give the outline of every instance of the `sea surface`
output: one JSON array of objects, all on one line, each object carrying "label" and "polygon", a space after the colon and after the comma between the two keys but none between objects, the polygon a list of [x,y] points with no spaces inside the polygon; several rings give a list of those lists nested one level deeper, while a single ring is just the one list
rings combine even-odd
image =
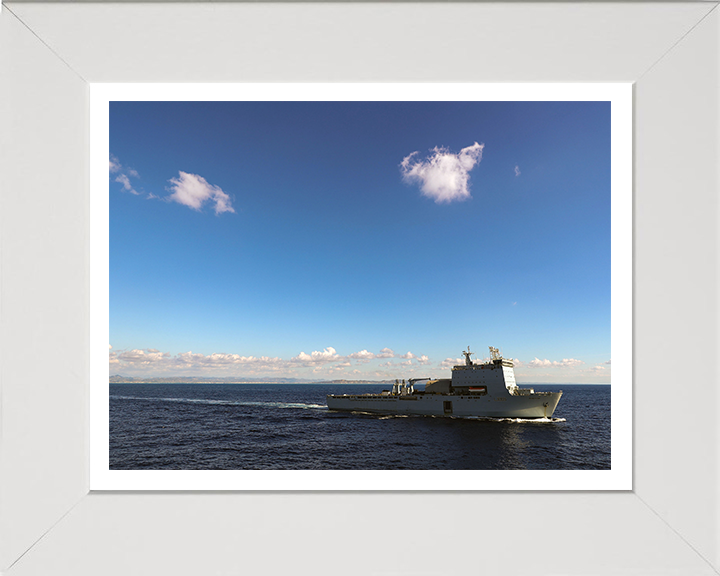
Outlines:
[{"label": "sea surface", "polygon": [[286,384],[110,384],[110,468],[130,470],[165,469],[185,470],[274,469],[367,469],[466,470],[505,469],[611,469],[610,385],[523,385],[541,391],[564,391],[552,420],[470,419],[423,416],[393,416],[329,411],[324,403],[326,394],[379,392],[389,385]]}]

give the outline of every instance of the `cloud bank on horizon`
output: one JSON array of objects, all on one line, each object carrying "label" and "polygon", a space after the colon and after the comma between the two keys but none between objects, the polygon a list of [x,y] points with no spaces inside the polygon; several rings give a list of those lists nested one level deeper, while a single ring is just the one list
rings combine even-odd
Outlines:
[{"label": "cloud bank on horizon", "polygon": [[[379,353],[372,353],[366,350],[341,356],[332,346],[309,354],[302,351],[296,356],[289,359],[264,356],[243,356],[238,354],[214,353],[207,355],[190,351],[174,355],[154,349],[136,349],[120,351],[113,351],[110,345],[109,366],[111,372],[125,369],[148,376],[165,375],[180,375],[189,370],[195,374],[199,372],[209,377],[225,374],[232,369],[245,371],[234,375],[243,375],[272,374],[292,377],[298,375],[298,370],[306,369],[316,373],[326,370],[338,372],[355,365],[364,364],[376,359],[405,359],[401,364],[385,363],[384,367],[408,366],[414,363],[418,365],[426,365],[430,363],[427,355],[416,355],[411,352],[399,355],[389,348],[383,348]],[[356,370],[355,375],[360,372]]]},{"label": "cloud bank on horizon", "polygon": [[418,151],[413,152],[402,160],[400,168],[403,179],[408,184],[418,184],[423,195],[432,199],[437,203],[447,203],[455,201],[462,201],[471,198],[469,187],[469,172],[481,161],[484,145],[476,142],[472,145],[462,149],[459,153],[455,154],[445,147],[434,147],[426,158],[417,159]]},{"label": "cloud bank on horizon", "polygon": [[[309,353],[302,352],[289,359],[265,356],[245,356],[238,354],[219,353],[205,354],[189,351],[173,355],[156,349],[138,349],[114,351],[110,345],[109,358],[110,373],[146,377],[173,377],[190,376],[223,377],[231,376],[244,377],[272,376],[285,378],[314,376],[344,378],[403,378],[416,376],[419,369],[424,377],[439,377],[429,372],[434,370],[440,374],[456,365],[464,365],[465,359],[448,357],[439,362],[433,362],[426,354],[418,355],[411,352],[400,354],[387,347],[374,354],[365,349],[345,355],[339,354],[335,348],[329,347]],[[609,377],[609,371],[603,366],[597,365],[585,368],[586,362],[576,359],[564,359],[560,361],[536,358],[528,362],[513,358],[516,369],[530,369],[523,374],[530,379],[539,375],[538,369],[547,369],[543,376],[577,375],[579,371],[587,375],[600,375]],[[385,360],[376,365],[374,373],[357,369],[375,360]],[[484,358],[480,362],[487,362],[490,358]],[[610,365],[609,359],[604,365]]]}]

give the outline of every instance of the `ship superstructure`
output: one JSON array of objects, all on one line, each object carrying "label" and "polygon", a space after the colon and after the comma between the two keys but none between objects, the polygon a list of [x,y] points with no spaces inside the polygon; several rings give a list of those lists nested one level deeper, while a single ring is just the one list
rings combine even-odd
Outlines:
[{"label": "ship superstructure", "polygon": [[[473,362],[469,348],[463,352],[466,363],[452,367],[451,378],[435,379],[424,378],[396,381],[391,390],[386,390],[378,394],[356,394],[328,395],[326,400],[329,409],[364,412],[466,417],[515,418],[551,418],[563,392],[537,392],[531,388],[521,388],[516,384],[512,360],[503,358],[497,348],[490,347],[490,360],[483,362]],[[415,390],[415,383],[426,381],[424,390]]]}]

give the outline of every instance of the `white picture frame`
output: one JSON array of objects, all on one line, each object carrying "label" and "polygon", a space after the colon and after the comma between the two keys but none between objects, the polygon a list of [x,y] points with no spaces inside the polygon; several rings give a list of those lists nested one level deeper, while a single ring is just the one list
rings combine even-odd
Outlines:
[{"label": "white picture frame", "polygon": [[[3,187],[1,219],[2,471],[0,501],[0,570],[9,574],[181,573],[323,573],[376,574],[447,574],[464,572],[566,574],[716,574],[720,565],[717,462],[720,450],[715,414],[720,407],[713,361],[717,348],[717,255],[718,15],[716,2],[644,4],[193,4],[37,4],[17,2],[5,5],[0,16],[0,69],[5,87],[0,104]],[[634,485],[628,492],[411,492],[88,493],[88,471],[89,222],[87,105],[89,82],[222,81],[573,81],[634,82],[635,102]],[[401,554],[403,542],[414,546],[415,554]],[[470,538],[474,545],[457,547],[458,538]],[[484,58],[468,59],[471,47]]]}]

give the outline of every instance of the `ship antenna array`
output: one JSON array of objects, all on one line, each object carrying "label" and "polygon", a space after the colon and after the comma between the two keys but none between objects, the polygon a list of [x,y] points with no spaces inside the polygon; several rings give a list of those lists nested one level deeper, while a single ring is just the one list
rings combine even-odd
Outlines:
[{"label": "ship antenna array", "polygon": [[465,356],[466,361],[466,365],[471,366],[473,363],[470,357],[470,356],[474,353],[470,352],[470,348],[468,345],[468,350],[467,352],[463,351],[463,355]]},{"label": "ship antenna array", "polygon": [[492,360],[496,360],[501,358],[501,356],[498,349],[491,346],[490,345],[489,349]]}]

